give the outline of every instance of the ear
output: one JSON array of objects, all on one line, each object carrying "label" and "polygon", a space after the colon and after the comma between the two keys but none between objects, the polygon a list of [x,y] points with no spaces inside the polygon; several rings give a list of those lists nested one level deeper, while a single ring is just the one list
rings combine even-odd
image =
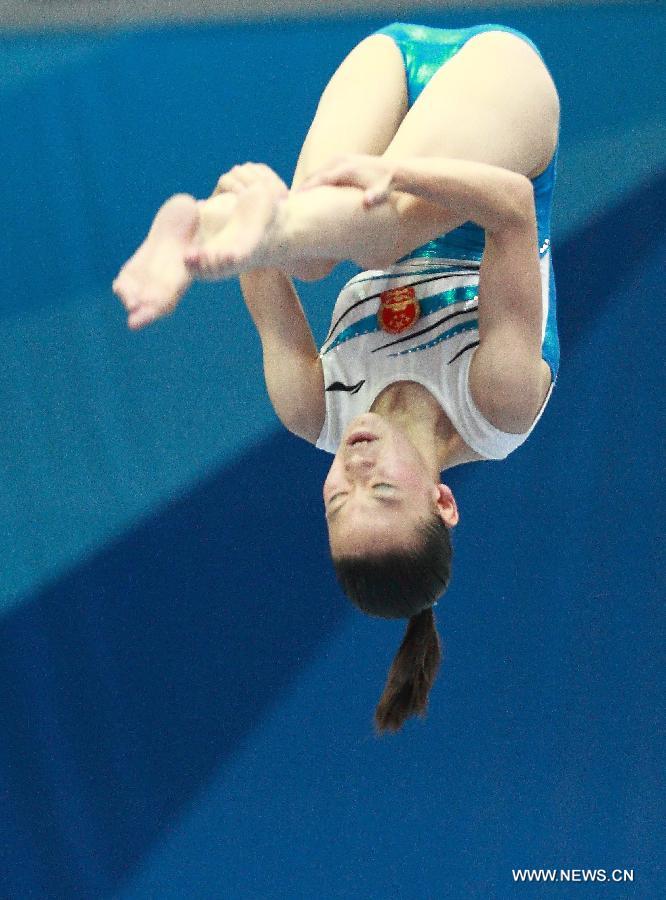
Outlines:
[{"label": "ear", "polygon": [[440,483],[435,489],[436,492],[435,497],[438,514],[444,523],[449,527],[453,527],[458,524],[459,516],[457,505],[451,489],[446,485]]}]

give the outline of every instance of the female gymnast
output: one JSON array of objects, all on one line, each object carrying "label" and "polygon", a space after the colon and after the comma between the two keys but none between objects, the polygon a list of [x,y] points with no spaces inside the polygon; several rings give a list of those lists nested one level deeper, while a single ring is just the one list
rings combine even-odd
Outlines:
[{"label": "female gymnast", "polygon": [[[379,731],[399,729],[407,716],[424,713],[441,654],[432,608],[450,580],[450,531],[458,521],[457,503],[439,473],[471,461],[503,459],[529,437],[552,392],[559,362],[549,230],[559,127],[557,91],[538,51],[526,36],[497,24],[452,30],[395,23],[364,39],[344,60],[325,89],[300,155],[290,190],[268,166],[248,163],[223,175],[208,201],[177,194],[160,209],[144,243],[120,272],[113,286],[128,312],[128,327],[138,329],[173,310],[193,279],[240,277],[244,298],[262,342],[266,387],[279,419],[292,432],[335,456],[323,488],[333,565],[344,591],[359,608],[374,616],[410,619],[374,718]],[[319,353],[291,279],[321,279],[342,260],[352,260],[364,270],[345,285],[336,302],[328,335]]]}]

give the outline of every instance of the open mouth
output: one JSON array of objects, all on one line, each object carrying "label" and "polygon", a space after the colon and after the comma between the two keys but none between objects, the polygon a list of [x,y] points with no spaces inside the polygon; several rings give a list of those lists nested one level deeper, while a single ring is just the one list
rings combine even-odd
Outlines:
[{"label": "open mouth", "polygon": [[377,440],[377,435],[371,432],[364,430],[359,430],[353,432],[349,437],[346,442],[349,447],[361,447]]}]

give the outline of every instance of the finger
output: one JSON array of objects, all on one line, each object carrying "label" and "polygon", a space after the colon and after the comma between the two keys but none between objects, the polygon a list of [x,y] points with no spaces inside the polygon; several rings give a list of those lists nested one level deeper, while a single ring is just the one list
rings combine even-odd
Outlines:
[{"label": "finger", "polygon": [[260,173],[256,165],[251,163],[239,168],[236,174],[238,181],[243,187],[245,189],[257,183],[257,182],[260,177]]},{"label": "finger", "polygon": [[364,205],[368,208],[379,205],[387,201],[390,195],[392,187],[392,177],[389,176],[378,183],[368,188],[364,193]]},{"label": "finger", "polygon": [[233,177],[227,172],[218,178],[216,185],[216,190],[222,191],[228,189],[229,184],[233,181]]},{"label": "finger", "polygon": [[388,189],[380,188],[372,188],[364,192],[363,204],[366,208],[370,208],[378,206],[386,202],[389,196],[390,191]]},{"label": "finger", "polygon": [[284,185],[283,181],[277,173],[269,166],[263,163],[257,163],[251,164],[254,176],[259,180],[274,182]]},{"label": "finger", "polygon": [[237,179],[245,188],[253,186],[258,182],[262,182],[268,179],[274,179],[279,180],[277,176],[270,167],[262,163],[247,162],[241,166],[234,167],[232,171]]}]

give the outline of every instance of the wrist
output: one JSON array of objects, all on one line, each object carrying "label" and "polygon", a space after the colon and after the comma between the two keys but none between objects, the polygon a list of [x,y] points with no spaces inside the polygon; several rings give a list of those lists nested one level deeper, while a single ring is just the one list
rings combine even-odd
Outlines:
[{"label": "wrist", "polygon": [[409,192],[409,177],[408,166],[403,162],[398,162],[393,168],[391,174],[391,180],[390,184],[391,190],[401,192]]}]

